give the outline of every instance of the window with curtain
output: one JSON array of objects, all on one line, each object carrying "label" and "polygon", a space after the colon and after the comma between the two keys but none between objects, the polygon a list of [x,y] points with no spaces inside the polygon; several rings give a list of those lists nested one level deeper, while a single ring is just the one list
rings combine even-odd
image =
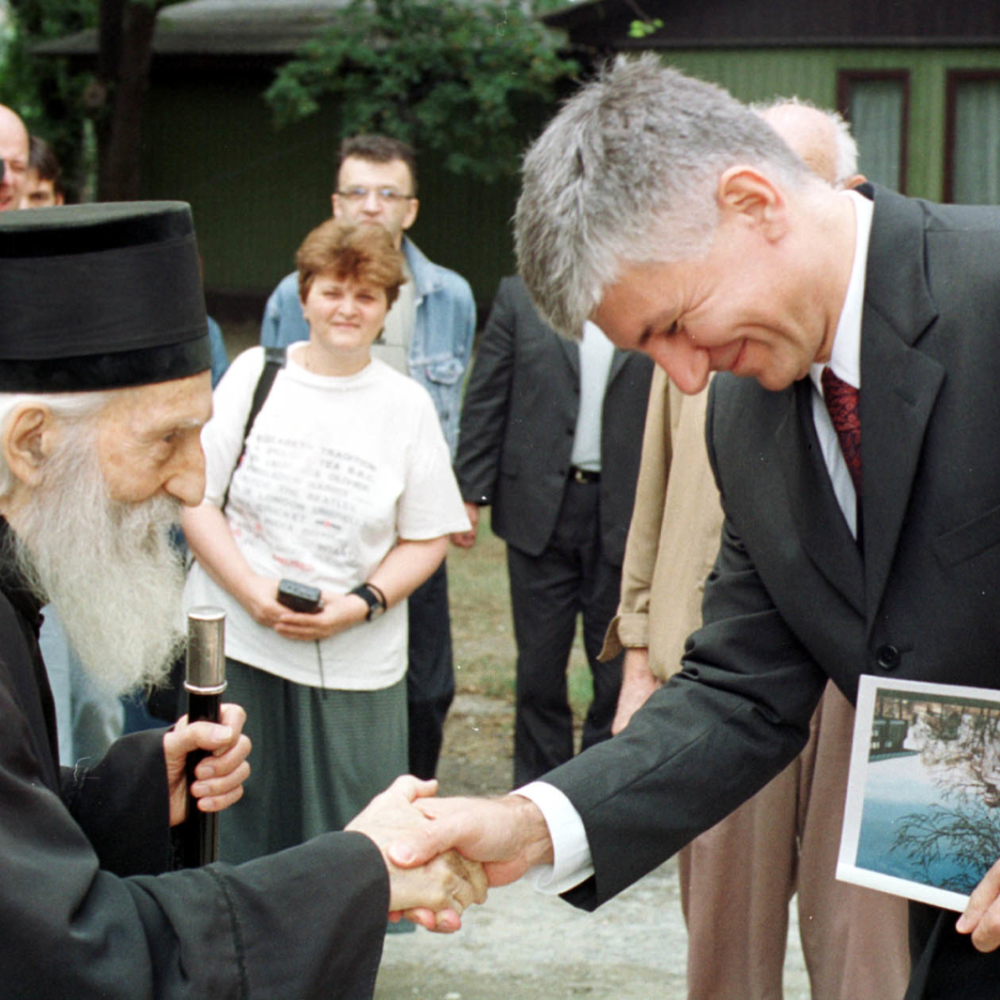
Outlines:
[{"label": "window with curtain", "polygon": [[948,75],[948,106],[945,197],[948,201],[970,204],[1000,204],[1000,74],[953,71]]},{"label": "window with curtain", "polygon": [[903,193],[906,187],[906,163],[909,75],[906,71],[894,72],[842,71],[839,75],[840,109],[850,124],[859,149],[859,169],[869,180]]}]

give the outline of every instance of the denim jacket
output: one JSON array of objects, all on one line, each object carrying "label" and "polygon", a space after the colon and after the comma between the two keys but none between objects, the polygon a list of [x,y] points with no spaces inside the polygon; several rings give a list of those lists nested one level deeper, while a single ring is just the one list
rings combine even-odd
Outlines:
[{"label": "denim jacket", "polygon": [[[435,405],[447,443],[454,458],[457,443],[463,376],[469,362],[475,329],[476,311],[469,283],[455,272],[430,262],[411,240],[403,238],[402,249],[415,282],[416,300],[413,334],[408,354],[409,375],[427,389]],[[309,338],[308,326],[302,314],[298,291],[298,275],[294,273],[285,277],[277,286],[266,304],[261,331],[261,345],[266,346],[285,346]]]}]

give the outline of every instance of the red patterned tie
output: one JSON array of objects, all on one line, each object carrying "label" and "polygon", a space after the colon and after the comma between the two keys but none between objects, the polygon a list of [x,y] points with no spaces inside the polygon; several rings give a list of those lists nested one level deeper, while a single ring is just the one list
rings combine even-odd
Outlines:
[{"label": "red patterned tie", "polygon": [[821,377],[824,399],[839,439],[840,446],[853,482],[857,496],[861,497],[861,433],[859,413],[859,391],[835,375],[829,367],[824,367]]}]

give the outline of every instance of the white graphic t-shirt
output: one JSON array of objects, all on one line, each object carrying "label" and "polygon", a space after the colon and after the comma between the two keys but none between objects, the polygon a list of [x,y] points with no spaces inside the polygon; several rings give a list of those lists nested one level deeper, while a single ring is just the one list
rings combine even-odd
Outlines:
[{"label": "white graphic t-shirt", "polygon": [[[354,376],[336,377],[315,375],[296,363],[292,349],[253,425],[240,466],[233,472],[253,394],[263,366],[264,348],[255,347],[238,356],[214,393],[214,415],[201,434],[207,465],[206,500],[220,507],[231,478],[226,515],[239,548],[255,573],[346,593],[369,577],[399,539],[424,540],[468,529],[468,522],[451,466],[448,450],[430,397],[422,386],[375,359]],[[185,607],[211,603],[226,609],[226,655],[300,684],[354,690],[386,688],[404,677],[407,660],[407,602],[396,605],[384,615],[319,642],[290,640],[255,622],[230,594],[217,585],[196,562],[191,568],[185,592]]]}]

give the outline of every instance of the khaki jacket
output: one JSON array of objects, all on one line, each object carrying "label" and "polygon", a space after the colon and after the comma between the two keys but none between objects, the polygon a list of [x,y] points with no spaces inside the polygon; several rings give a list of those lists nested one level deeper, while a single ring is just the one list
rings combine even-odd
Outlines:
[{"label": "khaki jacket", "polygon": [[635,503],[627,540],[618,613],[609,626],[601,659],[615,655],[622,647],[649,647],[649,668],[662,681],[678,670],[687,636],[701,625],[701,604],[705,581],[717,555],[723,516],[718,493],[705,448],[704,427],[708,390],[687,398],[669,382],[663,369],[656,368],[651,384]]}]

